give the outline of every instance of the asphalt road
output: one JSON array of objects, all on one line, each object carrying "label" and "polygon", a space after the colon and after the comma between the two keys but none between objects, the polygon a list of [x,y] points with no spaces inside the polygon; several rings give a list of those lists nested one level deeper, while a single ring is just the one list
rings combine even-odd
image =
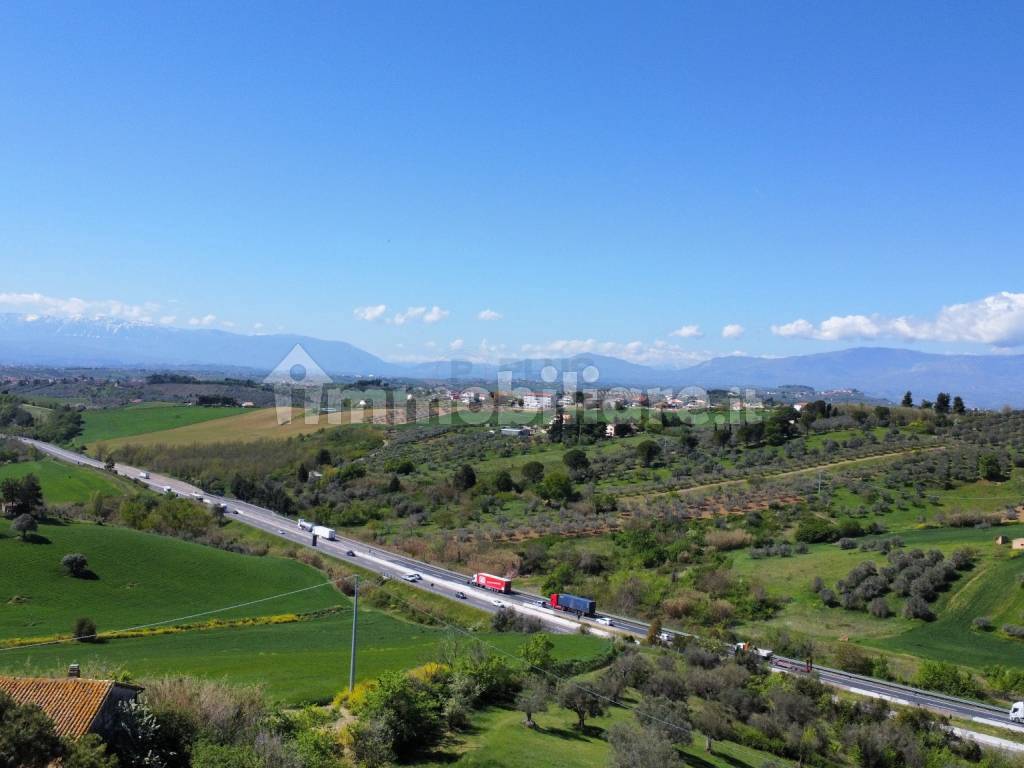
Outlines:
[{"label": "asphalt road", "polygon": [[[593,619],[557,612],[540,606],[545,601],[541,596],[517,591],[510,594],[502,594],[469,586],[469,576],[344,537],[331,541],[318,539],[316,549],[388,578],[403,578],[413,573],[421,575],[421,580],[410,582],[413,586],[457,600],[456,592],[463,592],[466,602],[487,611],[495,612],[503,605],[540,619],[551,629],[561,632],[579,631],[579,624],[586,624],[592,633],[604,635],[623,634],[646,637],[649,624],[628,617],[612,616],[613,628],[603,626]],[[815,665],[811,668],[823,683],[861,695],[883,699],[896,704],[923,707],[942,714],[1024,733],[1024,727],[1009,723],[1005,709]],[[266,508],[229,498],[216,496],[174,478],[150,472],[148,478],[142,477],[143,469],[117,463],[115,473],[139,482],[159,492],[171,491],[180,496],[191,497],[198,493],[207,501],[226,504],[229,517],[300,545],[312,547],[312,535],[298,528],[295,521]],[[27,438],[19,438],[42,452],[65,462],[102,469],[105,464],[88,456],[47,443]],[[808,674],[804,661],[775,656],[771,663],[776,671],[793,674]],[[683,634],[668,630],[669,635]]]}]

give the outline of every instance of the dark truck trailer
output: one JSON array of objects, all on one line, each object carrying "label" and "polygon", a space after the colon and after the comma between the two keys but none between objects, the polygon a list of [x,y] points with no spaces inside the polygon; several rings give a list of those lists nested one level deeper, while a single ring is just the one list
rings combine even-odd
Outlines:
[{"label": "dark truck trailer", "polygon": [[593,616],[596,612],[596,601],[587,598],[566,594],[554,593],[550,595],[551,608],[588,616]]}]

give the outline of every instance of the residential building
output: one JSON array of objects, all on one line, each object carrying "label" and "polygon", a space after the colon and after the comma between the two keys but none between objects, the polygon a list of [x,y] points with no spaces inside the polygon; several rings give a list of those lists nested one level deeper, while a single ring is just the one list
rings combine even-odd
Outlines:
[{"label": "residential building", "polygon": [[143,689],[138,686],[107,680],[80,679],[77,665],[72,665],[67,678],[41,678],[0,676],[0,690],[8,694],[18,704],[32,704],[38,706],[53,722],[58,735],[65,738],[77,739],[89,733],[95,733],[103,737],[109,736],[117,725],[120,714],[118,705],[127,701],[134,701]]},{"label": "residential building", "polygon": [[530,393],[523,396],[523,409],[541,410],[553,407],[553,397],[551,394],[537,393]]}]

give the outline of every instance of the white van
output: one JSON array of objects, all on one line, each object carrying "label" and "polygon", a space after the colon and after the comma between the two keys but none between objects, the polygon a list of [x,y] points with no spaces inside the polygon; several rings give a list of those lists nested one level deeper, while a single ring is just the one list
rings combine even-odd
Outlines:
[{"label": "white van", "polygon": [[1024,701],[1019,701],[1014,703],[1013,703],[1008,716],[1010,721],[1019,723],[1024,722]]}]

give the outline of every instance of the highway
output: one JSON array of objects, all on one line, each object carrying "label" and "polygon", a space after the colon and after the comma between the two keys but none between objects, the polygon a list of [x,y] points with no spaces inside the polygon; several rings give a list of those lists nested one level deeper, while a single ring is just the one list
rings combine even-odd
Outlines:
[{"label": "highway", "polygon": [[[349,538],[339,537],[334,541],[318,540],[316,549],[388,578],[401,578],[415,573],[423,577],[410,585],[460,601],[455,593],[464,593],[466,602],[489,612],[496,612],[502,605],[542,620],[547,627],[559,632],[576,632],[582,623],[594,634],[605,636],[624,635],[647,637],[648,623],[626,617],[612,615],[613,627],[607,627],[590,618],[556,612],[540,606],[545,601],[541,596],[518,591],[502,594],[470,586],[467,575],[414,559]],[[827,685],[864,696],[886,700],[899,705],[923,707],[943,715],[1023,733],[1024,727],[1009,723],[1005,709],[821,666],[815,664],[811,670]],[[299,545],[312,547],[312,536],[297,527],[296,521],[265,508],[235,499],[213,495],[174,478],[123,464],[116,464],[113,471],[159,492],[170,491],[180,496],[193,497],[198,493],[205,500],[226,505],[228,517]],[[29,438],[17,438],[57,460],[104,470],[103,462],[73,451]],[[774,656],[771,661],[774,670],[781,673],[808,674],[805,661]],[[667,636],[685,634],[666,629]]]}]

